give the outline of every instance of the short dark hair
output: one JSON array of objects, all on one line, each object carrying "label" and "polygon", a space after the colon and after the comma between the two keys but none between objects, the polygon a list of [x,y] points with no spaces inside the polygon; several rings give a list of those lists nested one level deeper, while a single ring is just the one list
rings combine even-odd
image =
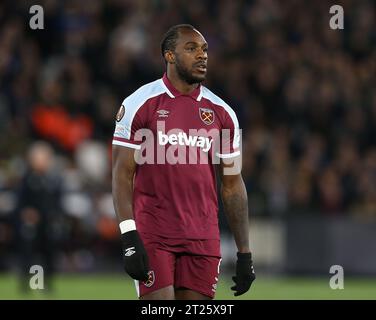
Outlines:
[{"label": "short dark hair", "polygon": [[179,24],[174,26],[173,26],[165,33],[161,42],[161,51],[163,59],[164,57],[165,52],[169,50],[173,51],[176,47],[176,40],[178,39],[180,30],[183,29],[198,30],[189,24]]}]

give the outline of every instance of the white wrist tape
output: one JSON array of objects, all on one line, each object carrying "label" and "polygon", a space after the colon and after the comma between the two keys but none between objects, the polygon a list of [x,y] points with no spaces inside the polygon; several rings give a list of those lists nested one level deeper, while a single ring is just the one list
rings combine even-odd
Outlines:
[{"label": "white wrist tape", "polygon": [[129,220],[125,220],[121,222],[120,223],[119,225],[120,229],[122,235],[123,234],[130,231],[136,230],[136,225],[134,220],[132,219],[127,219]]}]

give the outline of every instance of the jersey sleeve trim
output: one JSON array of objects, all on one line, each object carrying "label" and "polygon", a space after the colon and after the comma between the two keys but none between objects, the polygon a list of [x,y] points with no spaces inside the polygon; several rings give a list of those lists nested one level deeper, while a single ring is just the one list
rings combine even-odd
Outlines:
[{"label": "jersey sleeve trim", "polygon": [[125,139],[116,137],[114,137],[112,143],[113,145],[117,145],[132,148],[138,150],[142,149],[141,148],[141,145],[135,144],[129,142]]},{"label": "jersey sleeve trim", "polygon": [[223,154],[217,153],[216,154],[217,157],[225,159],[226,158],[230,158],[235,157],[240,155],[240,151],[238,151],[231,153],[227,154]]}]

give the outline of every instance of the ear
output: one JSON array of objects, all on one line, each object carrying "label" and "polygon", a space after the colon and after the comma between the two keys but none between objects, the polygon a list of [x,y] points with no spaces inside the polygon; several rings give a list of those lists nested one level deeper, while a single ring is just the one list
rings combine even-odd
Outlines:
[{"label": "ear", "polygon": [[166,51],[164,56],[165,56],[166,61],[171,64],[174,64],[175,62],[175,56],[173,52],[171,51]]}]

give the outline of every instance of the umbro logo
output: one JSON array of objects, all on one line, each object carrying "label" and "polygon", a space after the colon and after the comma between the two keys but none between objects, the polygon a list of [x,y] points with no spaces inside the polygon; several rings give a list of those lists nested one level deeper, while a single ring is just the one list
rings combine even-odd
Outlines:
[{"label": "umbro logo", "polygon": [[170,112],[166,110],[160,109],[162,110],[158,110],[157,112],[159,117],[168,117],[168,116]]},{"label": "umbro logo", "polygon": [[125,250],[124,256],[128,257],[134,254],[135,252],[136,254],[135,247],[131,247],[126,249]]}]

